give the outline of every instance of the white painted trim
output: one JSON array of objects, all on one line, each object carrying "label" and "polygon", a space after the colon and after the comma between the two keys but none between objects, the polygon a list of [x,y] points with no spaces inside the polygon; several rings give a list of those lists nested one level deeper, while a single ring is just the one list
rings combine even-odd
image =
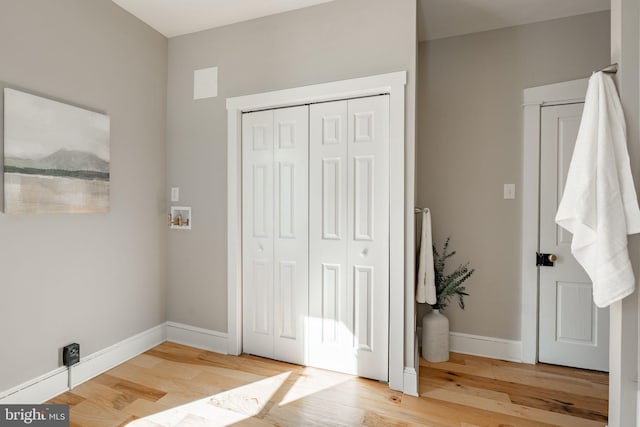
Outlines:
[{"label": "white painted trim", "polygon": [[[419,388],[420,366],[419,338],[416,328],[416,333],[414,336],[414,358],[413,363],[415,374],[415,378],[406,378],[407,367],[405,367],[405,376],[404,383],[407,385],[405,393],[410,394],[415,396],[419,396]],[[408,392],[410,391],[415,391],[415,395]]]},{"label": "white painted trim", "polygon": [[185,345],[218,353],[227,354],[228,346],[228,335],[224,333],[170,321],[166,323],[167,327],[167,341]]},{"label": "white painted trim", "polygon": [[45,374],[17,386],[13,388],[0,393],[0,404],[31,404],[44,402],[58,395],[68,391],[68,375],[66,367],[60,367]]},{"label": "white painted trim", "polygon": [[390,97],[390,192],[391,196],[390,235],[390,306],[389,385],[392,389],[401,390],[417,388],[417,382],[409,385],[405,383],[404,366],[404,323],[405,309],[404,305],[405,285],[404,265],[405,261],[405,214],[404,209],[405,181],[405,118],[404,92],[408,74],[403,71],[392,73],[320,84],[227,99],[228,121],[227,162],[227,189],[228,317],[228,335],[227,350],[229,354],[239,354],[242,349],[242,288],[241,265],[242,261],[241,242],[241,178],[240,129],[242,112],[279,107],[388,93]]},{"label": "white painted trim", "polygon": [[540,105],[532,105],[526,107],[524,112],[523,137],[523,173],[522,196],[521,277],[522,294],[521,323],[521,337],[523,348],[522,358],[525,363],[535,364],[537,360],[538,325],[538,284],[539,272],[533,261],[534,254],[539,248],[539,229],[538,225],[539,211],[539,201],[538,197],[539,189],[540,123]]},{"label": "white painted trim", "polygon": [[[390,279],[390,287],[389,304],[390,308],[389,325],[389,387],[394,390],[402,390],[409,394],[411,390],[418,388],[418,377],[415,378],[415,384],[408,382],[406,377],[403,373],[405,338],[403,333],[405,318],[407,314],[404,309],[405,259],[404,245],[406,236],[405,231],[405,150],[405,98],[404,85],[407,81],[404,73],[405,80],[390,89],[390,141],[389,160],[390,180],[389,184],[390,192],[389,204],[391,208],[389,213],[390,229],[389,243],[390,247],[389,269]],[[410,239],[412,245],[415,239]],[[414,230],[410,230],[412,236]]]},{"label": "white painted trim", "polygon": [[386,93],[394,86],[404,87],[406,83],[406,71],[398,72],[325,83],[269,92],[236,97],[227,99],[226,106],[228,111],[238,111],[242,112],[275,108],[294,105],[329,101],[339,99],[344,99]]},{"label": "white painted trim", "polygon": [[41,403],[69,390],[69,385],[74,387],[160,344],[166,340],[166,325],[164,323],[85,357],[76,365],[69,370],[65,367],[59,367],[43,375],[0,393],[0,404],[26,404]]},{"label": "white painted trim", "polygon": [[81,359],[79,363],[70,368],[70,373],[69,385],[73,388],[130,359],[166,341],[166,327],[164,323],[159,325],[92,354]]},{"label": "white painted trim", "polygon": [[540,141],[540,108],[545,105],[579,102],[583,101],[587,90],[588,78],[572,81],[525,89],[523,94],[524,98],[522,204],[521,288],[522,292],[521,307],[521,329],[522,349],[520,360],[526,363],[536,363],[538,351],[538,269],[534,264],[534,254],[539,248],[539,195]]},{"label": "white painted trim", "polygon": [[450,332],[450,351],[459,353],[515,362],[522,362],[522,341],[509,340],[498,338],[467,334],[454,332]]},{"label": "white painted trim", "polygon": [[[500,338],[475,335],[454,332],[450,332],[449,336],[450,340],[450,351],[460,353],[484,357],[494,359],[505,360],[522,363],[522,341],[508,340]],[[418,326],[417,331],[418,337],[417,348],[422,346],[421,337],[422,327]],[[417,358],[416,367],[419,363],[419,352]]]},{"label": "white painted trim", "polygon": [[418,389],[418,375],[416,369],[409,367],[405,367],[403,374],[403,380],[407,387],[403,391],[403,393],[413,396],[419,396]]},{"label": "white painted trim", "polygon": [[583,102],[585,97],[588,83],[588,78],[581,79],[557,83],[536,87],[528,88],[524,90],[524,106],[532,105],[536,106],[562,104],[576,102]]},{"label": "white painted trim", "polygon": [[228,104],[228,122],[227,131],[228,135],[227,152],[227,269],[228,327],[228,346],[227,353],[233,355],[239,355],[242,351],[242,231],[241,227],[242,213],[241,200],[242,202],[241,185],[242,179],[241,130],[242,123],[241,118],[242,111],[238,109],[230,110]]}]

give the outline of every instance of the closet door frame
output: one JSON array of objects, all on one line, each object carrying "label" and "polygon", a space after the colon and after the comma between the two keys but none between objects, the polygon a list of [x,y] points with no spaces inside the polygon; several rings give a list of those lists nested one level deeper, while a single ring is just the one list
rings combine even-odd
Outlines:
[{"label": "closet door frame", "polygon": [[405,277],[410,278],[412,274],[406,274],[405,255],[405,233],[412,235],[413,230],[405,230],[405,224],[413,220],[413,209],[405,209],[405,88],[407,81],[406,71],[392,73],[231,98],[227,99],[226,105],[228,114],[227,167],[227,247],[228,257],[227,280],[228,302],[227,353],[235,355],[242,353],[242,157],[241,153],[242,113],[253,111],[383,94],[390,95],[389,124],[390,128],[389,187],[390,214],[389,220],[390,242],[389,276],[390,289],[389,302],[390,306],[389,321],[389,351],[389,388],[416,395],[417,389],[417,377],[414,366],[405,366],[406,360],[413,360],[413,341],[413,331],[405,331],[405,316],[414,317],[413,306],[405,307],[405,299],[413,301],[414,283],[405,283]]}]

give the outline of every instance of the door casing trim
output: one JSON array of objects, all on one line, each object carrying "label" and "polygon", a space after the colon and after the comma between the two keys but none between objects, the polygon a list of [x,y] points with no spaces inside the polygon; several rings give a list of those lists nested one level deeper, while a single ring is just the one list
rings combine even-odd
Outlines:
[{"label": "door casing trim", "polygon": [[[413,315],[413,309],[405,309],[405,294],[413,283],[405,283],[405,244],[406,234],[405,225],[408,218],[413,220],[413,212],[405,211],[405,88],[407,81],[406,71],[385,74],[230,98],[226,99],[227,115],[227,231],[228,353],[238,355],[242,350],[242,282],[241,175],[242,171],[240,145],[241,139],[241,116],[243,112],[382,94],[390,94],[390,114],[389,118],[390,134],[389,178],[390,204],[390,250],[389,268],[390,278],[389,348],[389,385],[391,389],[403,391],[410,394],[416,394],[417,384],[408,384],[404,382],[405,359],[405,311]],[[407,241],[413,241],[412,235]],[[412,340],[415,334],[411,331]]]}]

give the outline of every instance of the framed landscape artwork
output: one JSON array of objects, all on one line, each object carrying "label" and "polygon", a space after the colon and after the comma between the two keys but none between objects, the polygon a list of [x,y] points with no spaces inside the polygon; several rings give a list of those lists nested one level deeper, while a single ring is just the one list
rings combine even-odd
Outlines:
[{"label": "framed landscape artwork", "polygon": [[86,213],[107,212],[109,208],[110,180],[110,121],[109,116],[12,89],[4,88],[4,213]]}]

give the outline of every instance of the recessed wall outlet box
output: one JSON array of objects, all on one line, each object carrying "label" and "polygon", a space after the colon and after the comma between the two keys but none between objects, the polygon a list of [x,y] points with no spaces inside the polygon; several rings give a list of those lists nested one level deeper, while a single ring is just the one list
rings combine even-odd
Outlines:
[{"label": "recessed wall outlet box", "polygon": [[79,363],[80,359],[80,345],[77,343],[73,343],[63,347],[63,364],[68,367]]},{"label": "recessed wall outlet box", "polygon": [[190,230],[192,226],[192,220],[191,207],[185,207],[171,206],[170,210],[169,221],[171,229],[175,229]]}]

